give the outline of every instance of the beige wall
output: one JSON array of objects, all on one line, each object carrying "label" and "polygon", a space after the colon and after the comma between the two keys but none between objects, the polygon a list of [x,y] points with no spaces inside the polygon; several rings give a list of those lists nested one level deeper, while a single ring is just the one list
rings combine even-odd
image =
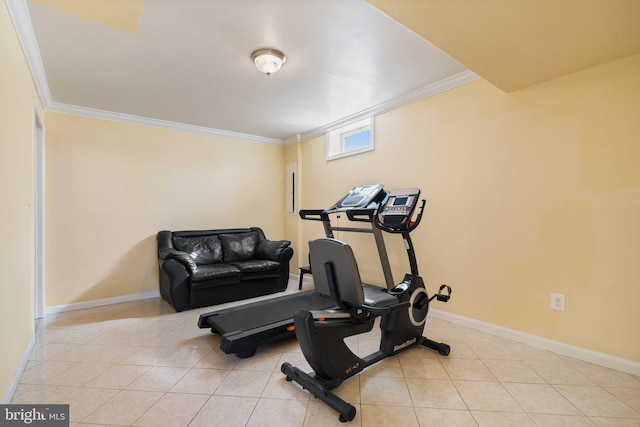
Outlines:
[{"label": "beige wall", "polygon": [[0,234],[4,238],[0,249],[0,333],[0,399],[4,396],[27,348],[34,328],[33,293],[33,258],[34,254],[33,211],[30,207],[33,202],[33,171],[32,154],[33,150],[32,127],[34,101],[39,105],[38,96],[4,2],[0,7],[0,200]]},{"label": "beige wall", "polygon": [[[304,165],[301,201],[302,208],[328,207],[356,184],[384,182],[387,189],[415,186],[420,187],[427,202],[423,223],[414,234],[419,266],[432,292],[442,282],[454,286],[453,298],[448,305],[438,304],[438,309],[634,361],[640,360],[640,311],[637,307],[640,296],[640,156],[640,54],[508,94],[483,81],[477,81],[382,115],[375,119],[375,151],[328,162],[324,161],[324,137],[303,142],[300,157]],[[365,279],[381,281],[375,253],[357,238],[360,265]],[[409,268],[398,238],[387,238],[396,280]],[[304,222],[299,238],[305,241],[323,235],[320,223]],[[566,312],[558,312],[549,308],[550,292],[566,294]]]},{"label": "beige wall", "polygon": [[[326,163],[323,137],[284,148],[47,112],[46,192],[46,306],[51,306],[157,290],[155,234],[160,229],[187,229],[257,225],[263,227],[269,238],[291,238],[297,254],[293,262],[306,262],[306,241],[324,235],[321,225],[284,215],[284,165],[296,160],[300,177],[299,207],[326,208],[356,184],[382,182],[390,189],[418,185],[428,202],[424,222],[414,235],[421,270],[431,291],[443,281],[454,286],[454,299],[438,309],[640,362],[640,316],[640,267],[636,261],[640,248],[640,120],[640,54],[506,95],[481,80],[376,117],[376,151]],[[7,389],[32,336],[33,328],[33,180],[32,116],[34,99],[40,102],[4,4],[0,9],[0,165],[1,231],[6,243],[0,249],[0,291],[12,297],[0,299],[0,391]],[[354,243],[365,279],[373,282],[381,274],[368,236],[337,235]],[[387,239],[396,279],[407,269],[402,245],[392,236]],[[563,314],[548,309],[549,292],[559,292],[567,295],[567,310]]]},{"label": "beige wall", "polygon": [[282,147],[241,141],[55,113],[47,113],[46,226],[46,306],[53,306],[158,290],[156,247],[155,234],[161,230],[203,229],[256,226],[262,227],[268,238],[284,239],[284,164]]}]

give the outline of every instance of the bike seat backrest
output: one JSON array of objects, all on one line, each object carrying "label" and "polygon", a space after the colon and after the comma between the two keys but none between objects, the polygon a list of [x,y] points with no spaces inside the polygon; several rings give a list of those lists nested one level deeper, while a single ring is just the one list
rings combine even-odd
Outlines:
[{"label": "bike seat backrest", "polygon": [[[343,242],[333,239],[323,238],[309,242],[311,267],[316,291],[324,295],[333,297],[338,306],[343,306],[360,307],[364,302],[364,294],[357,264],[351,247]],[[325,268],[328,264],[329,268]]]}]

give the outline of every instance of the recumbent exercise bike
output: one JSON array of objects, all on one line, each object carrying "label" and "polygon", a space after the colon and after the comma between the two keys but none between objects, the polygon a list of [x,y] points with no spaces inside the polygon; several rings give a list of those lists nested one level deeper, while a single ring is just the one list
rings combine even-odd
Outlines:
[{"label": "recumbent exercise bike", "polygon": [[[404,279],[391,290],[364,291],[355,258],[350,246],[336,239],[324,238],[309,242],[311,263],[316,287],[325,287],[336,302],[336,308],[316,311],[300,309],[295,313],[294,320],[297,339],[304,356],[314,372],[308,374],[286,362],[280,368],[289,381],[294,381],[323,401],[339,413],[339,420],[343,422],[354,420],[356,408],[330,391],[371,365],[416,345],[424,346],[433,349],[446,356],[450,351],[449,345],[433,341],[422,335],[425,325],[429,304],[434,298],[445,303],[450,299],[451,288],[443,284],[437,293],[429,298],[422,279],[418,274],[417,264],[410,235],[420,222],[425,201],[420,201],[416,219],[411,221],[421,192],[417,189],[394,190],[375,213],[373,223],[386,232],[402,234],[409,258],[411,273],[405,275]],[[362,358],[353,353],[344,342],[344,338],[371,331],[378,316],[380,316],[381,340],[379,350]]]}]

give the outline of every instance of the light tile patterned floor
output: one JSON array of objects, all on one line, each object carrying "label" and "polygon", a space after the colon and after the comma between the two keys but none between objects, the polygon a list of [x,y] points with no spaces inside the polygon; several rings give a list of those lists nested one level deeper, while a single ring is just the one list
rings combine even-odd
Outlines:
[{"label": "light tile patterned floor", "polygon": [[[285,361],[310,371],[294,339],[262,347],[254,357],[246,359],[224,354],[219,348],[220,337],[195,326],[199,314],[228,305],[176,313],[160,298],[50,315],[37,326],[36,342],[12,403],[70,403],[71,426],[247,426],[341,426],[336,413],[295,384],[286,382],[279,366]],[[356,406],[357,415],[351,426],[492,426],[582,426],[623,427],[640,426],[640,378],[558,355],[519,343],[435,319],[429,319],[425,335],[450,344],[453,352],[447,358],[425,348],[414,348],[372,366],[337,389],[338,395]],[[350,339],[349,345],[361,355],[375,351],[379,334],[376,327],[371,333]],[[288,292],[297,292],[297,283],[291,282]]]}]

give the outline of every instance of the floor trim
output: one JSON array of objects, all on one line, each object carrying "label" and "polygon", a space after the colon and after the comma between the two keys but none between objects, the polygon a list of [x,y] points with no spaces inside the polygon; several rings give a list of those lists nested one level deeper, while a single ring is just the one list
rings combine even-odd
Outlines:
[{"label": "floor trim", "polygon": [[13,398],[16,390],[19,384],[20,379],[29,360],[30,355],[32,350],[35,343],[35,334],[33,334],[29,342],[19,365],[15,372],[10,384],[2,400],[1,404],[9,404]]},{"label": "floor trim", "polygon": [[540,348],[552,351],[556,353],[594,364],[631,374],[640,377],[640,363],[633,361],[567,344],[538,336],[485,322],[446,312],[435,309],[430,309],[429,312],[432,317],[477,330]]},{"label": "floor trim", "polygon": [[89,301],[47,307],[45,309],[45,314],[47,315],[71,311],[121,303],[145,299],[155,298],[160,296],[159,291],[152,291],[150,292],[140,293]]},{"label": "floor trim", "polygon": [[[449,313],[435,309],[430,309],[430,315],[435,318],[505,338],[551,351],[580,360],[628,373],[640,377],[640,363],[633,361],[567,344],[527,333],[458,315]],[[160,297],[159,290],[150,292],[141,293],[90,301],[46,307],[46,315],[139,300]],[[29,355],[34,340],[33,338],[18,371],[20,375],[16,374],[15,378],[19,378]],[[289,278],[297,283],[299,276],[291,273]]]}]

